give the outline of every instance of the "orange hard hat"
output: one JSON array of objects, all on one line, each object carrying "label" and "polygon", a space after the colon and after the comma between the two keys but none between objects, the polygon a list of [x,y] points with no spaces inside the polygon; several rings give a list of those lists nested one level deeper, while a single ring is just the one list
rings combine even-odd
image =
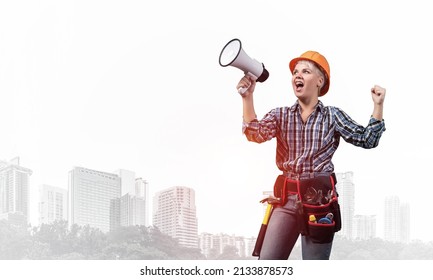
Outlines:
[{"label": "orange hard hat", "polygon": [[310,61],[316,64],[325,76],[326,83],[325,84],[322,88],[320,93],[320,97],[324,95],[328,92],[330,84],[330,68],[328,63],[325,57],[319,53],[315,51],[308,51],[304,53],[299,57],[295,58],[290,61],[289,66],[292,74],[296,65],[299,61],[304,60]]}]

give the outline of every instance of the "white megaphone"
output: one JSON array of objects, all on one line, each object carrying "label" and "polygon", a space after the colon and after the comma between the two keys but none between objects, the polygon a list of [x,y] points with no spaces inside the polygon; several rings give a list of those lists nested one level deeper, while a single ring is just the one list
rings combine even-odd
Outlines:
[{"label": "white megaphone", "polygon": [[[259,82],[264,82],[269,76],[269,72],[265,69],[264,64],[259,62],[256,60],[251,58],[243,51],[241,41],[238,39],[231,39],[223,48],[220,54],[219,59],[219,64],[223,67],[229,66],[233,66],[240,69],[247,75],[251,76]],[[247,88],[240,88],[238,92],[242,95],[246,92]]]}]

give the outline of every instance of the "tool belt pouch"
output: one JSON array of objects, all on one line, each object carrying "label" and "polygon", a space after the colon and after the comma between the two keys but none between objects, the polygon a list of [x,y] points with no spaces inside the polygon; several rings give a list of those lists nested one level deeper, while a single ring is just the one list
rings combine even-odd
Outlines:
[{"label": "tool belt pouch", "polygon": [[[281,200],[276,207],[285,205],[287,201],[287,194],[292,193],[298,195],[297,207],[298,229],[301,234],[309,237],[315,243],[328,243],[332,241],[335,233],[341,229],[341,216],[337,193],[335,187],[336,178],[333,175],[329,176],[322,176],[311,179],[297,181],[289,179],[283,175],[279,175],[275,182],[273,192],[275,197]],[[330,223],[319,223],[320,220],[330,213],[332,213],[333,217]],[[310,215],[314,215],[316,222],[310,222]]]},{"label": "tool belt pouch", "polygon": [[274,184],[273,192],[274,196],[280,200],[280,205],[283,206],[287,201],[286,179],[286,177],[282,175],[279,175],[276,180]]},{"label": "tool belt pouch", "polygon": [[[334,180],[332,177],[323,176],[312,179],[301,180],[299,186],[299,190],[302,206],[302,218],[304,222],[304,230],[301,234],[309,236],[313,243],[328,243],[333,242],[334,234],[341,229],[341,217],[340,208],[338,202],[338,196],[335,189]],[[326,215],[331,215],[331,219],[326,219]],[[309,219],[314,216],[314,219]]]}]

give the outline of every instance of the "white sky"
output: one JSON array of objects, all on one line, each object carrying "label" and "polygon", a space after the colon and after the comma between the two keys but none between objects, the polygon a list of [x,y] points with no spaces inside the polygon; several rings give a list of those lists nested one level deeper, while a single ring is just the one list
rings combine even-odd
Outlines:
[{"label": "white sky", "polygon": [[[21,165],[32,170],[32,221],[37,221],[37,187],[46,184],[67,188],[68,171],[77,166],[109,172],[119,169],[129,169],[150,182],[151,193],[176,185],[195,188],[200,232],[225,233],[249,236],[257,234],[262,218],[262,209],[259,203],[263,190],[271,189],[278,171],[275,165],[275,141],[262,144],[249,143],[241,133],[242,110],[240,97],[234,89],[243,72],[233,67],[223,68],[218,65],[218,56],[223,46],[232,38],[239,38],[250,56],[264,63],[270,74],[269,79],[256,87],[255,97],[256,111],[260,117],[276,106],[292,105],[295,100],[291,86],[288,65],[290,59],[310,49],[318,51],[326,56],[331,66],[331,85],[329,93],[321,99],[324,104],[338,106],[360,123],[367,125],[373,106],[369,91],[375,83],[387,88],[384,116],[387,129],[377,149],[364,150],[342,142],[334,158],[336,172],[354,171],[355,177],[357,214],[377,214],[379,223],[383,215],[383,200],[386,195],[399,195],[401,200],[410,202],[412,214],[411,237],[431,241],[430,224],[425,222],[433,194],[433,188],[430,178],[432,151],[427,123],[430,119],[432,50],[431,33],[432,19],[426,1],[350,1],[165,1],[0,1],[0,116],[2,132],[0,139],[0,158],[8,160],[16,156],[21,157]],[[383,227],[378,224],[378,235]]]}]

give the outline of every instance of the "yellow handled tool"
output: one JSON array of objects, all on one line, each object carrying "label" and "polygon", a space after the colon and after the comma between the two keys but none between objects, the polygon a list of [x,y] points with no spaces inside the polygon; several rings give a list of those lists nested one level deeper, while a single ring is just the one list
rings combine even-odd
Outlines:
[{"label": "yellow handled tool", "polygon": [[272,212],[273,206],[271,203],[268,203],[263,221],[261,225],[260,229],[256,242],[252,255],[258,257],[260,254],[261,249],[265,235],[267,228],[268,223]]}]

